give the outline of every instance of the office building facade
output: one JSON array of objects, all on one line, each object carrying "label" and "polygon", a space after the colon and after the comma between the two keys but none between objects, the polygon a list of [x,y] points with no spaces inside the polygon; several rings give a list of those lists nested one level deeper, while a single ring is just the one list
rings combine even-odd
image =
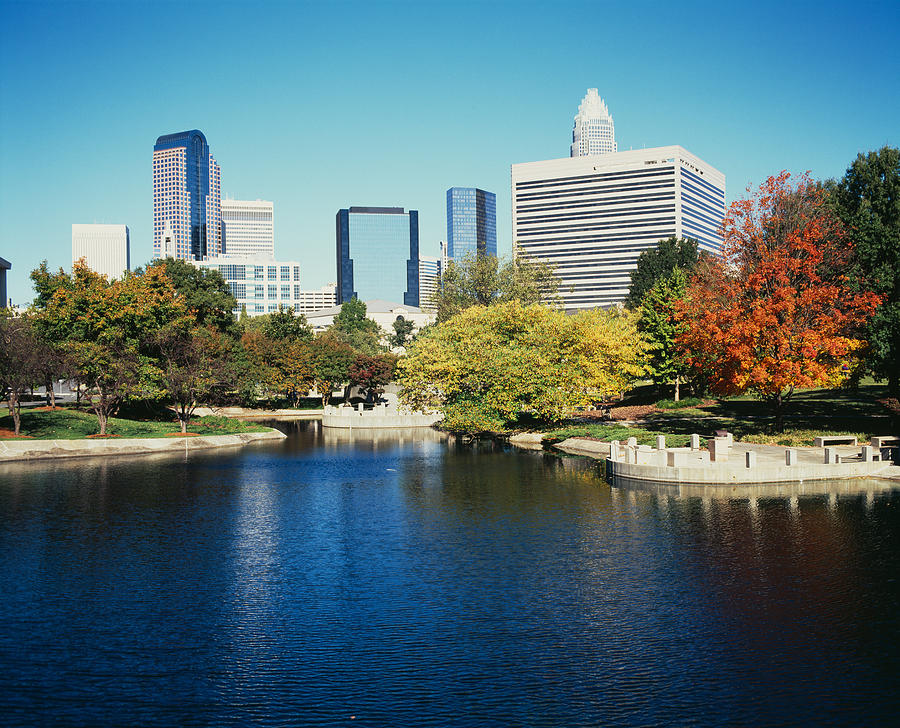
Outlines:
[{"label": "office building facade", "polygon": [[578,111],[574,118],[574,126],[572,134],[572,142],[570,146],[570,157],[577,157],[618,152],[615,137],[614,122],[603,99],[599,96],[598,89],[590,88],[579,106]]},{"label": "office building facade", "polygon": [[[154,215],[153,224],[154,257],[172,257],[185,260],[201,260],[221,255],[221,177],[218,165],[210,152],[205,136],[198,129],[161,136],[157,139],[153,154]],[[167,249],[164,237],[167,227],[170,232]]]},{"label": "office building facade", "polygon": [[451,187],[446,194],[447,232],[447,255],[450,260],[459,261],[467,255],[497,255],[496,216],[496,194],[476,188]]},{"label": "office building facade", "polygon": [[223,277],[237,300],[237,305],[233,313],[239,314],[243,305],[250,316],[275,312],[280,305],[300,313],[303,300],[300,281],[300,264],[295,261],[277,261],[267,256],[254,258],[242,257],[219,256],[200,261],[191,261],[196,267],[218,271]]},{"label": "office building facade", "polygon": [[418,211],[404,212],[404,208],[384,207],[351,207],[337,211],[336,221],[337,305],[356,297],[361,300],[383,300],[401,302],[409,306],[419,306],[419,258]]},{"label": "office building facade", "polygon": [[6,308],[9,302],[7,295],[7,271],[11,269],[11,263],[0,256],[0,308]]},{"label": "office building facade", "polygon": [[272,202],[263,200],[243,200],[221,199],[222,236],[222,251],[225,256],[265,256],[274,257],[274,211]]},{"label": "office building facade", "polygon": [[657,245],[659,241],[672,236],[697,239],[700,249],[718,254],[722,244],[720,227],[725,213],[725,175],[678,145],[588,157],[576,157],[512,165],[512,227],[514,255],[553,264],[560,283],[559,295],[566,309],[605,307],[623,302],[630,286],[630,275],[641,252]]},{"label": "office building facade", "polygon": [[72,224],[72,264],[83,258],[90,269],[105,276],[109,279],[122,278],[123,274],[130,269],[130,233],[127,225],[113,224]]},{"label": "office building facade", "polygon": [[295,305],[295,312],[308,316],[316,312],[326,309],[333,308],[336,304],[336,283],[330,283],[316,290],[300,290],[300,296]]},{"label": "office building facade", "polygon": [[419,261],[419,295],[420,303],[419,308],[428,313],[433,313],[437,310],[433,300],[433,296],[437,291],[442,269],[441,259],[437,257],[420,256]]}]

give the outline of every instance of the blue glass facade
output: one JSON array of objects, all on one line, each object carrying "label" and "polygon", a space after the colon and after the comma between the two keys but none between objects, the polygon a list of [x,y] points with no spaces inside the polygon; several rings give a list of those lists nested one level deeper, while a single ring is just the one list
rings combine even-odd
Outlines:
[{"label": "blue glass facade", "polygon": [[363,301],[379,299],[411,306],[419,306],[419,261],[418,212],[411,210],[406,214],[402,208],[352,207],[338,211],[336,217],[336,260],[337,280],[336,303],[340,304],[355,297]]},{"label": "blue glass facade", "polygon": [[[154,152],[181,148],[185,150],[184,180],[189,203],[188,218],[190,254],[193,259],[201,260],[210,255],[217,255],[220,237],[219,220],[221,215],[217,189],[210,188],[217,185],[218,168],[211,158],[209,146],[203,133],[196,129],[157,137]],[[166,180],[154,180],[155,198],[178,196],[179,190],[173,185],[171,190],[166,190]],[[163,224],[162,219],[154,219],[154,226],[161,231]]]},{"label": "blue glass facade", "polygon": [[487,255],[497,256],[496,217],[496,194],[476,188],[453,187],[447,190],[447,255],[450,260],[459,260],[468,254]]}]

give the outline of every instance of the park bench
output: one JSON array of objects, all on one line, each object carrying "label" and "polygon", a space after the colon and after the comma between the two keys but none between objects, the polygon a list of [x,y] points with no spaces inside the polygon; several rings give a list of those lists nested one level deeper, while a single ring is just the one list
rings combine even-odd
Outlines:
[{"label": "park bench", "polygon": [[871,447],[879,449],[882,448],[887,448],[900,447],[900,437],[892,436],[873,436],[870,440]]},{"label": "park bench", "polygon": [[858,444],[856,436],[822,436],[814,438],[814,447],[825,447],[835,445],[848,445],[855,446]]}]

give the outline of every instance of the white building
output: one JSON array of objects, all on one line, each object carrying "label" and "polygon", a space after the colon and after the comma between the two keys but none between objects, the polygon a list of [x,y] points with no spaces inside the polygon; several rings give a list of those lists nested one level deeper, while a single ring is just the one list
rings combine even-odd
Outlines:
[{"label": "white building", "polygon": [[105,276],[109,279],[121,278],[126,271],[130,270],[130,235],[128,227],[123,224],[72,224],[72,264],[84,257],[90,269]]},{"label": "white building", "polygon": [[[414,332],[426,325],[434,322],[436,316],[417,307],[380,300],[365,301],[366,307],[366,316],[377,323],[385,333],[389,335],[394,333],[393,324],[399,316],[414,322]],[[313,327],[315,331],[323,331],[332,325],[335,317],[341,310],[341,306],[337,305],[331,308],[319,311],[307,316],[307,320]]]},{"label": "white building", "polygon": [[218,271],[229,285],[237,301],[236,315],[244,305],[248,315],[259,315],[276,311],[279,305],[301,312],[302,302],[300,279],[300,264],[295,261],[277,261],[268,257],[243,257],[221,256],[201,261],[190,261],[194,266]]},{"label": "white building", "polygon": [[263,256],[274,257],[274,247],[273,202],[263,200],[248,201],[242,200],[222,199],[221,204],[223,239],[223,254],[230,256]]},{"label": "white building", "polygon": [[442,270],[442,262],[439,258],[419,255],[419,298],[420,304],[419,308],[427,312],[432,313],[436,312],[436,307],[432,301],[434,295],[438,289],[438,285]]},{"label": "white building", "polygon": [[317,290],[300,290],[300,295],[299,300],[300,308],[294,310],[298,313],[302,313],[308,317],[310,314],[336,306],[336,283],[330,283]]},{"label": "white building", "polygon": [[572,134],[572,143],[570,147],[570,157],[577,157],[610,153],[614,153],[618,150],[615,140],[614,123],[605,103],[599,95],[597,88],[590,88],[578,108],[578,112],[574,118],[574,128]]},{"label": "white building", "polygon": [[725,175],[678,145],[633,151],[517,164],[511,165],[513,254],[551,263],[561,284],[559,294],[566,309],[589,308],[614,305],[625,300],[630,284],[630,275],[641,252],[672,236],[697,239],[700,249],[717,253],[723,244],[719,229],[725,213]]}]

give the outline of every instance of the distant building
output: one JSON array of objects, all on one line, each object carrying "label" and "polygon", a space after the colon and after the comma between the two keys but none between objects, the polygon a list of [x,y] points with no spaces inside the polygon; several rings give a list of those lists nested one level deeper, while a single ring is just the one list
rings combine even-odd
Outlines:
[{"label": "distant building", "polygon": [[403,300],[403,306],[419,306],[419,257],[418,212],[413,210],[406,213],[403,208],[387,207],[352,207],[338,211],[336,221],[337,305],[356,297],[361,300]]},{"label": "distant building", "polygon": [[496,219],[496,194],[475,188],[451,187],[446,194],[447,232],[447,255],[450,260],[459,261],[468,254],[497,256]]},{"label": "distant building", "polygon": [[273,206],[272,201],[258,200],[253,201],[243,200],[221,199],[222,232],[222,251],[225,256],[265,256],[274,257],[275,253],[274,245]]},{"label": "distant building", "polygon": [[[434,322],[436,316],[417,307],[381,300],[365,301],[367,318],[376,322],[387,335],[393,334],[393,324],[399,316],[414,323],[414,331],[426,325]],[[330,326],[341,309],[341,305],[336,306],[307,315],[307,320],[313,327],[315,331],[323,331]]]},{"label": "distant building", "polygon": [[190,261],[197,267],[218,271],[228,284],[237,301],[234,313],[239,314],[242,306],[246,307],[247,314],[252,316],[275,312],[280,304],[297,312],[301,311],[303,300],[300,281],[300,264],[295,261],[277,261],[268,257],[258,257],[254,258],[222,256],[200,261]]},{"label": "distant building", "polygon": [[[157,139],[153,154],[153,173],[154,207],[153,232],[154,258],[169,257],[185,260],[202,260],[220,255],[222,251],[221,228],[221,177],[219,167],[210,151],[205,137],[198,129],[161,136]],[[166,247],[166,230],[170,247]]]},{"label": "distant building", "polygon": [[420,256],[419,261],[419,290],[420,304],[419,308],[429,313],[435,313],[436,307],[432,299],[437,290],[442,270],[441,259],[436,257]]},{"label": "distant building", "polygon": [[129,228],[123,224],[72,224],[72,264],[83,257],[90,269],[105,276],[109,279],[120,279],[130,268],[130,237]]},{"label": "distant building", "polygon": [[511,165],[513,254],[552,264],[561,285],[558,292],[566,309],[604,307],[623,302],[629,290],[630,276],[640,253],[657,245],[662,240],[673,236],[697,239],[700,249],[718,254],[722,244],[719,228],[725,213],[725,175],[678,145],[641,150],[525,163]]},{"label": "distant building", "polygon": [[9,303],[7,296],[7,283],[6,278],[7,272],[11,267],[11,263],[0,256],[0,308],[5,308]]},{"label": "distant building", "polygon": [[296,313],[302,313],[308,317],[311,314],[325,309],[332,308],[336,305],[336,283],[330,283],[317,290],[300,290],[299,304],[299,308],[295,307]]},{"label": "distant building", "polygon": [[605,103],[598,93],[598,89],[590,88],[580,104],[575,118],[570,149],[570,157],[578,157],[611,153],[617,152],[617,145],[615,139],[614,122]]}]

